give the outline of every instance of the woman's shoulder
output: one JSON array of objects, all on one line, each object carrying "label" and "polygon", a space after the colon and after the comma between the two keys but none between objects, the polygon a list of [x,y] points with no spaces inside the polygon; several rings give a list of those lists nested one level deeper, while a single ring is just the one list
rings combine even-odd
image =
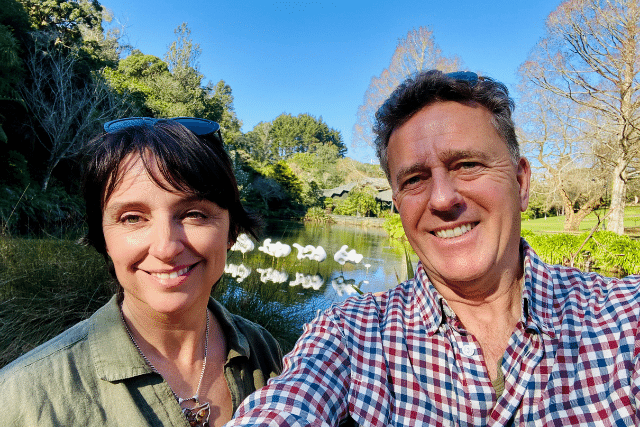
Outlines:
[{"label": "woman's shoulder", "polygon": [[68,367],[80,364],[80,359],[90,357],[89,344],[89,336],[96,318],[102,312],[109,309],[110,301],[90,317],[78,323],[51,339],[31,350],[0,369],[0,389],[4,387],[9,381],[16,382],[30,381],[31,383],[39,381],[51,382],[55,375],[62,375],[65,371],[68,375]]},{"label": "woman's shoulder", "polygon": [[[45,367],[52,367],[59,363],[64,363],[77,346],[82,346],[87,338],[89,327],[89,318],[80,322],[51,339],[26,353],[4,367],[0,371],[0,384],[2,384],[10,379],[25,373],[34,371],[38,376],[43,372],[38,372]],[[42,380],[48,380],[44,376]]]},{"label": "woman's shoulder", "polygon": [[211,299],[209,303],[209,307],[216,316],[221,325],[226,337],[228,345],[232,351],[241,356],[252,358],[262,359],[267,358],[274,361],[276,365],[281,366],[282,353],[278,342],[264,327],[253,322],[239,315],[230,312],[216,300]]}]

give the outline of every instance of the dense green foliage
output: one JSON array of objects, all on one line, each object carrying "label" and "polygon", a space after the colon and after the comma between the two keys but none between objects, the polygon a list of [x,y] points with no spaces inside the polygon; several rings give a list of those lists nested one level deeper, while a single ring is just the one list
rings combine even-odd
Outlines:
[{"label": "dense green foliage", "polygon": [[573,257],[575,266],[584,269],[601,271],[605,274],[614,274],[623,275],[640,273],[640,242],[625,235],[621,236],[611,232],[604,231],[596,232],[580,250],[589,233],[583,233],[579,235],[563,234],[537,234],[524,230],[522,234],[544,261],[553,264],[561,264],[568,265]]},{"label": "dense green foliage", "polygon": [[3,232],[15,235],[38,233],[61,234],[65,222],[81,224],[82,204],[78,199],[80,166],[76,159],[89,139],[100,132],[105,121],[126,116],[144,116],[159,117],[192,116],[214,120],[220,123],[225,144],[234,161],[243,200],[248,207],[267,216],[302,218],[308,209],[322,204],[322,189],[343,185],[348,176],[348,167],[338,167],[347,152],[341,134],[319,118],[306,114],[294,115],[283,113],[271,121],[261,122],[244,135],[241,131],[241,123],[234,110],[232,89],[225,81],[207,82],[199,67],[200,45],[191,39],[191,32],[186,22],[174,29],[175,38],[162,58],[135,50],[122,42],[124,31],[113,27],[98,0],[0,0],[0,192],[5,195],[0,204],[0,226]]},{"label": "dense green foliage", "polygon": [[368,188],[364,188],[360,189],[353,189],[345,199],[335,203],[334,213],[340,215],[365,216],[377,216],[380,211],[380,205],[376,200],[372,189]]},{"label": "dense green foliage", "polygon": [[[116,289],[103,260],[94,250],[68,240],[54,239],[13,239],[0,237],[0,368],[17,357],[87,317],[110,299]],[[289,351],[301,333],[302,324],[314,314],[306,311],[299,305],[289,303],[285,306],[277,302],[281,294],[259,282],[246,285],[241,289],[222,279],[212,294],[230,310],[264,326],[280,343],[284,351]]]}]

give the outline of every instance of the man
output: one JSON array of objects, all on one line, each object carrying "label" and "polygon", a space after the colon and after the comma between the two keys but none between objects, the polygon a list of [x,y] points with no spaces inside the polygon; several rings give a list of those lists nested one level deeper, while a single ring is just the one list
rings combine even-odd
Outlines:
[{"label": "man", "polygon": [[363,426],[499,426],[518,425],[559,426],[570,425],[625,426],[639,425],[640,372],[638,358],[639,278],[611,279],[569,268],[545,265],[520,236],[520,212],[527,209],[531,166],[520,154],[511,115],[513,104],[504,85],[468,72],[446,74],[428,70],[410,78],[397,88],[376,115],[377,152],[392,187],[393,197],[409,241],[420,259],[415,277],[380,296],[369,295],[332,307],[308,325],[292,353],[286,356],[284,373],[245,401],[232,425],[305,426],[334,426],[347,419]]}]

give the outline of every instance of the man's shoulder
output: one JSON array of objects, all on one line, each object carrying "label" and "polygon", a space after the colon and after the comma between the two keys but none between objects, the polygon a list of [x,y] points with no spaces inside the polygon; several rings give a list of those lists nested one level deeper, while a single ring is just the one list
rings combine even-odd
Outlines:
[{"label": "man's shoulder", "polygon": [[556,294],[579,294],[585,297],[596,297],[605,295],[616,298],[628,299],[632,302],[640,302],[640,275],[632,275],[620,278],[614,277],[610,277],[594,272],[586,272],[576,268],[556,265],[546,265],[546,271],[548,274],[548,278],[544,277],[553,283]]},{"label": "man's shoulder", "polygon": [[335,319],[339,319],[343,322],[354,322],[366,324],[369,320],[376,319],[381,321],[390,317],[399,318],[409,316],[416,308],[416,287],[415,279],[410,279],[384,292],[368,293],[351,297],[342,302],[333,304],[325,313],[328,316]]}]

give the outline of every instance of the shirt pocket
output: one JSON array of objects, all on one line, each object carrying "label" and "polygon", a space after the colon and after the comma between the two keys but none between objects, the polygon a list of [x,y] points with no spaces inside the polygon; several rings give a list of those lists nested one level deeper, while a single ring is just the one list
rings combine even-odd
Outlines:
[{"label": "shirt pocket", "polygon": [[352,373],[351,378],[351,382],[348,400],[349,411],[351,416],[357,425],[364,426],[384,427],[392,424],[390,419],[391,409],[391,397],[386,384],[377,379],[372,378],[356,373]]}]

